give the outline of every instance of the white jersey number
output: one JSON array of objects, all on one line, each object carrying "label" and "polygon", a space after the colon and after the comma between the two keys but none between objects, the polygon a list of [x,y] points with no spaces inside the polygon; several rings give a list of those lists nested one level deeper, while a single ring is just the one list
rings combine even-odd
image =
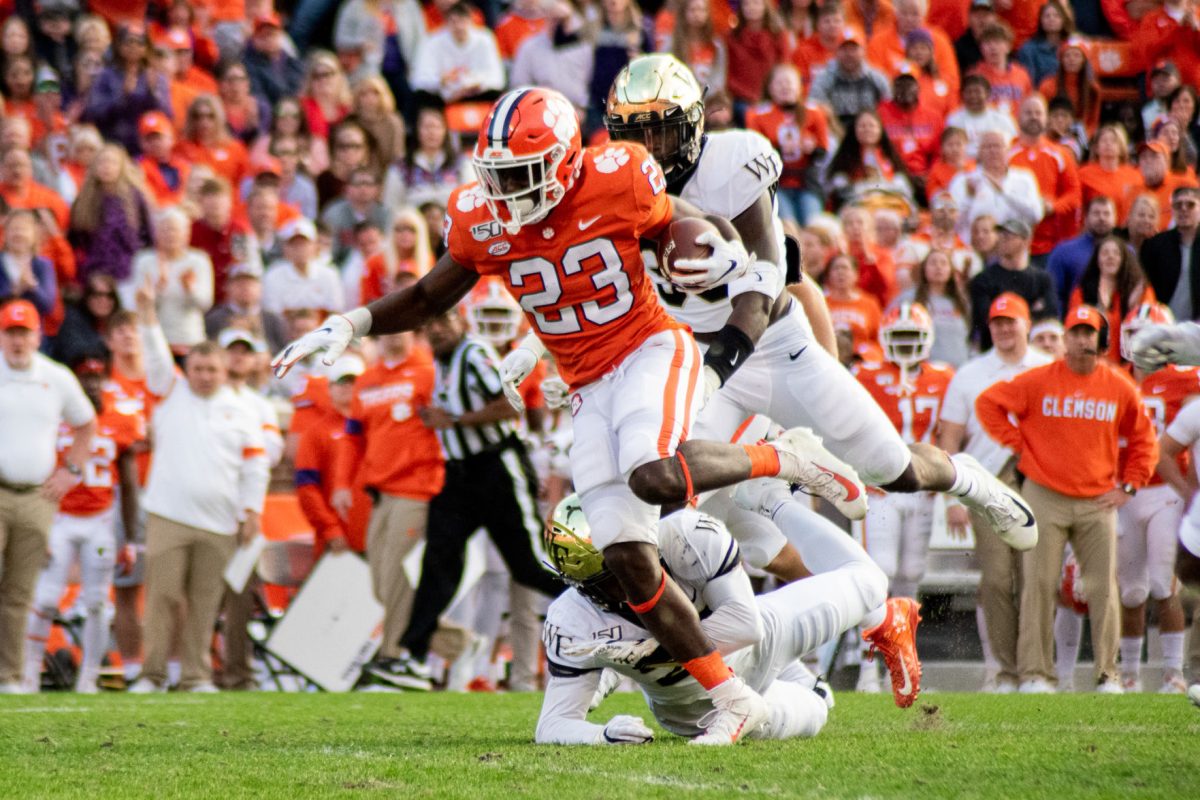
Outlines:
[{"label": "white jersey number", "polygon": [[543,289],[522,295],[519,302],[524,311],[533,316],[539,332],[549,335],[575,334],[583,329],[579,316],[596,326],[605,325],[625,315],[634,306],[629,277],[624,270],[622,260],[614,244],[609,239],[601,238],[572,246],[563,256],[561,271],[564,277],[583,272],[590,262],[599,259],[602,268],[590,275],[591,283],[598,294],[611,288],[612,298],[605,303],[592,298],[579,304],[557,307],[563,293],[559,267],[541,257],[514,262],[510,267],[510,283],[521,288],[531,276],[538,276]]},{"label": "white jersey number", "polygon": [[903,397],[898,402],[898,407],[902,420],[901,437],[907,443],[914,443],[913,424],[916,416],[929,411],[930,417],[930,422],[921,440],[927,444],[930,440],[932,431],[937,426],[940,397],[914,397]]}]

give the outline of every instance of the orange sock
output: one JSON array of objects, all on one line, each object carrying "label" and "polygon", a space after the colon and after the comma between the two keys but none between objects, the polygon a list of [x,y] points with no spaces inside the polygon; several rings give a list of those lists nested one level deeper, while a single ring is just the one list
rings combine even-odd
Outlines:
[{"label": "orange sock", "polygon": [[684,662],[683,666],[704,689],[709,691],[727,680],[733,673],[724,661],[719,651],[715,650],[706,655]]},{"label": "orange sock", "polygon": [[775,448],[768,445],[743,445],[744,449],[751,462],[751,468],[749,478],[774,477],[778,475],[781,469],[778,452]]}]

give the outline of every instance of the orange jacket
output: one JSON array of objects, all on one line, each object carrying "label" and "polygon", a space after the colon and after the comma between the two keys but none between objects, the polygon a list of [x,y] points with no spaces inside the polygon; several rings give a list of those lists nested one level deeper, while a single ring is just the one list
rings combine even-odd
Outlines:
[{"label": "orange jacket", "polygon": [[1160,8],[1143,16],[1133,41],[1134,51],[1141,65],[1148,66],[1162,60],[1172,62],[1177,66],[1183,83],[1194,86],[1200,83],[1200,31],[1178,24]]},{"label": "orange jacket", "polygon": [[1010,152],[1009,165],[1026,168],[1034,174],[1043,197],[1050,199],[1052,209],[1036,227],[1030,248],[1032,255],[1048,254],[1058,242],[1075,236],[1078,228],[1077,221],[1081,209],[1082,191],[1078,170],[1073,156],[1064,148],[1043,138],[1033,145],[1024,145],[1017,141]]},{"label": "orange jacket", "polygon": [[[1120,485],[1128,482],[1139,488],[1147,484],[1157,464],[1158,446],[1153,426],[1132,379],[1126,373],[1102,361],[1089,375],[1079,375],[1067,367],[1065,361],[1055,361],[989,387],[976,400],[976,412],[983,429],[998,442],[1018,453],[1018,468],[1033,481],[1064,495],[1080,498],[1095,498]],[[1127,441],[1127,460],[1119,472],[1119,439]]]},{"label": "orange jacket", "polygon": [[346,435],[337,441],[333,488],[349,488],[359,485],[372,488],[386,494],[417,500],[429,500],[441,491],[444,480],[444,463],[437,436],[423,424],[417,413],[418,409],[433,404],[434,368],[432,357],[426,348],[419,347],[404,361],[390,367],[382,362],[370,367],[356,382],[351,414],[346,423]]},{"label": "orange jacket", "polygon": [[1128,164],[1119,165],[1117,169],[1111,172],[1104,170],[1098,162],[1090,162],[1079,168],[1079,176],[1082,188],[1082,208],[1086,208],[1092,198],[1099,195],[1106,195],[1113,199],[1116,206],[1118,226],[1124,226],[1134,201],[1145,189],[1144,179],[1137,168]]},{"label": "orange jacket", "polygon": [[365,552],[367,528],[372,505],[360,482],[355,482],[352,489],[354,501],[347,520],[343,520],[332,508],[330,501],[334,488],[333,470],[337,442],[345,436],[345,418],[333,410],[323,415],[301,435],[294,461],[298,502],[305,517],[313,527],[316,535],[315,543],[316,557],[320,557],[329,540],[344,537],[351,549],[360,553]]},{"label": "orange jacket", "polygon": [[974,160],[968,158],[961,169],[956,168],[939,157],[935,160],[930,168],[926,177],[926,195],[931,200],[939,192],[946,189],[954,176],[963,171],[970,171],[975,169],[976,164]]},{"label": "orange jacket", "polygon": [[[883,27],[876,25],[875,33],[871,37],[868,43],[866,54],[868,61],[886,74],[889,78],[893,78],[911,65],[907,60],[905,44],[894,25]],[[959,94],[960,76],[953,44],[947,35],[940,30],[931,27],[927,29],[933,40],[934,61],[938,66],[941,78],[946,81],[951,96],[957,98]]]},{"label": "orange jacket", "polygon": [[850,300],[839,300],[826,295],[826,301],[834,328],[838,330],[848,330],[851,334],[853,343],[856,348],[862,344],[877,343],[881,318],[881,308],[874,296],[855,290],[855,296]]}]

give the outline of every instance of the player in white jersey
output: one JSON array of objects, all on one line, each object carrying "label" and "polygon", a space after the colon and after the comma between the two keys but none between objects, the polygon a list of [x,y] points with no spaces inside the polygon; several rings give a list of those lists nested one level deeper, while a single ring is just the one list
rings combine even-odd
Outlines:
[{"label": "player in white jersey", "polygon": [[[701,614],[703,628],[745,681],[761,692],[769,707],[767,722],[747,736],[777,739],[816,735],[826,722],[829,695],[814,691],[813,677],[799,662],[799,656],[840,634],[885,600],[886,579],[861,548],[835,528],[811,527],[801,546],[803,556],[820,574],[756,598],[741,566],[738,545],[717,519],[688,508],[660,520],[659,542],[662,561]],[[590,544],[587,522],[574,496],[562,500],[546,530],[546,549],[556,570],[574,586],[551,604],[544,632],[550,678],[536,732],[538,744],[611,744],[648,742],[653,734],[640,718],[620,715],[603,725],[586,720],[603,669],[609,668],[638,683],[659,725],[680,736],[695,736],[704,730],[704,719],[714,708],[703,689],[678,664],[672,663],[625,605],[619,585],[605,567],[603,555]],[[785,515],[795,505],[778,481],[754,496],[773,495]]]},{"label": "player in white jersey", "polygon": [[[891,423],[858,382],[815,340],[812,326],[784,289],[785,245],[773,195],[781,169],[779,157],[765,136],[742,130],[703,134],[703,93],[687,66],[670,55],[655,54],[635,58],[617,76],[609,96],[605,123],[613,139],[641,141],[661,164],[669,190],[704,211],[728,217],[755,259],[754,274],[776,277],[774,299],[754,291],[731,300],[724,286],[697,293],[680,291],[665,275],[657,284],[666,310],[693,329],[698,341],[708,346],[705,356],[705,380],[721,384],[698,420],[695,436],[726,441],[751,414],[764,414],[785,427],[810,427],[821,436],[828,450],[854,467],[865,482],[893,492],[946,491],[986,516],[1006,542],[1021,551],[1037,543],[1036,521],[1023,500],[964,453],[952,457],[929,443],[905,444]],[[768,328],[748,331],[744,322],[752,302],[770,303]],[[822,308],[819,290],[801,277],[800,294],[805,308]]]}]

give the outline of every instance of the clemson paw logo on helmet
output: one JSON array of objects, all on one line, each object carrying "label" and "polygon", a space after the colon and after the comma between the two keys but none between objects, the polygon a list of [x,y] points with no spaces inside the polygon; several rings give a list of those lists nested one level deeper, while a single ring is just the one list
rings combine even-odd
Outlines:
[{"label": "clemson paw logo on helmet", "polygon": [[602,173],[614,173],[628,162],[630,157],[628,151],[622,148],[613,147],[609,147],[601,154],[595,158],[594,162],[597,170]]},{"label": "clemson paw logo on helmet", "polygon": [[570,104],[553,97],[546,99],[543,120],[544,124],[552,130],[556,138],[562,141],[570,140],[576,131],[578,123],[574,109]]},{"label": "clemson paw logo on helmet", "polygon": [[463,213],[468,213],[485,205],[486,201],[482,191],[480,187],[475,186],[461,192],[458,196],[456,204],[457,210]]}]

